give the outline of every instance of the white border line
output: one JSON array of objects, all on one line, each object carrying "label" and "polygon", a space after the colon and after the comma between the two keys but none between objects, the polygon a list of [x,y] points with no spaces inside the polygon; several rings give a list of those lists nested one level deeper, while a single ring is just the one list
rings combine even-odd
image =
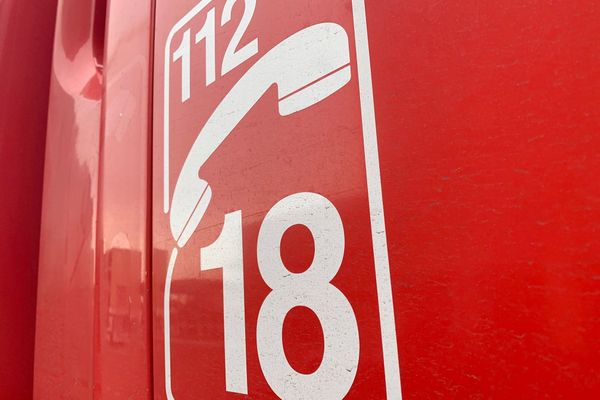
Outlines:
[{"label": "white border line", "polygon": [[172,376],[171,367],[170,333],[170,298],[172,278],[174,270],[174,268],[178,253],[178,249],[175,247],[172,251],[167,271],[163,300],[163,310],[164,318],[163,317],[164,346],[165,387],[167,398],[169,400],[174,400],[171,381]]},{"label": "white border line", "polygon": [[366,15],[364,0],[352,0],[360,95],[368,191],[377,289],[379,307],[380,321],[387,399],[402,399],[399,362],[390,269],[389,263],[381,183],[374,101]]}]

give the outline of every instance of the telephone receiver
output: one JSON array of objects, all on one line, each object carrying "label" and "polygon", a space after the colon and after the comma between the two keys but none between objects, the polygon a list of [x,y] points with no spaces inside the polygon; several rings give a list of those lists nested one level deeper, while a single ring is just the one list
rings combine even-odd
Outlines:
[{"label": "telephone receiver", "polygon": [[203,165],[271,86],[276,85],[278,96],[278,111],[281,116],[287,116],[307,108],[325,99],[343,87],[350,81],[351,73],[348,37],[346,32],[340,25],[333,23],[322,23],[305,28],[282,41],[263,56],[249,69],[224,98],[207,121],[193,144],[178,178],[173,195],[170,218],[171,231],[179,247],[184,247],[199,224],[207,209],[213,193],[207,182],[198,177]]}]

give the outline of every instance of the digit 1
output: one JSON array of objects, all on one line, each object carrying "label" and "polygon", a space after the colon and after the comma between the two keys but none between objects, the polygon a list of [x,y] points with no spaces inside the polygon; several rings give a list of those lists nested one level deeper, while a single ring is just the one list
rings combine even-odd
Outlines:
[{"label": "digit 1", "polygon": [[205,53],[206,69],[206,85],[208,86],[216,80],[216,66],[215,23],[215,9],[213,8],[208,13],[206,22],[200,30],[195,36],[195,42],[196,44],[206,38],[206,49]]},{"label": "digit 1", "polygon": [[242,224],[241,211],[237,211],[226,215],[222,231],[217,240],[209,246],[201,249],[200,257],[201,259],[200,268],[202,271],[223,268],[224,337],[225,350],[226,391],[243,394],[248,394],[247,383],[245,313],[244,294]]},{"label": "digit 1", "polygon": [[182,41],[179,47],[174,51],[173,56],[173,62],[175,62],[181,58],[181,99],[182,103],[186,101],[190,98],[190,69],[191,71],[190,62],[191,53],[190,36],[190,31],[189,29],[184,32]]}]

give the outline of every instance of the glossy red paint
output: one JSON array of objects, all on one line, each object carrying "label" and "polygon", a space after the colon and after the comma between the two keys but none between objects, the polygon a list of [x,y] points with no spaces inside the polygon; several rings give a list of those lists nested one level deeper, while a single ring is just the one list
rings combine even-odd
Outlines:
[{"label": "glossy red paint", "polygon": [[38,313],[36,339],[35,398],[151,398],[150,290],[148,271],[148,159],[149,139],[148,114],[150,78],[151,4],[145,1],[118,2],[59,0],[55,40],[47,140],[38,296]]},{"label": "glossy red paint", "polygon": [[[366,4],[381,171],[403,391],[405,399],[440,398],[596,398],[600,390],[599,300],[600,292],[600,159],[599,155],[600,99],[600,7],[596,1],[522,1],[484,2],[472,0],[456,2],[383,0]],[[287,130],[312,126],[299,116],[289,125],[272,125],[272,115],[277,106],[273,91],[206,165],[202,177],[212,181],[214,204],[178,260],[170,296],[174,398],[245,398],[225,391],[222,274],[218,271],[200,272],[199,248],[213,242],[221,231],[224,213],[244,209],[244,238],[249,398],[275,398],[259,365],[256,349],[257,312],[268,291],[256,271],[256,236],[265,212],[283,195],[301,190],[326,190],[348,227],[344,269],[348,275],[335,280],[355,303],[372,302],[372,279],[364,268],[372,256],[356,232],[363,230],[366,194],[361,188],[360,160],[348,160],[343,169],[331,174],[340,164],[339,154],[355,154],[351,142],[340,140],[340,133],[353,125],[357,110],[331,104],[329,119],[321,116],[317,128],[331,131],[323,140],[306,143],[307,136],[284,137]],[[162,212],[162,142],[154,140],[154,214],[155,398],[165,399],[162,298],[169,254],[174,245],[167,218]],[[257,2],[256,15],[240,45],[259,35],[262,54],[282,38],[272,33],[306,26],[310,20],[336,21],[350,11],[337,11],[333,2],[308,2],[302,10]],[[177,116],[171,191],[200,126],[217,102],[254,61],[249,62],[204,90],[204,67],[192,69],[192,91],[201,96],[193,111]],[[314,316],[304,310],[291,316],[284,336],[286,355],[297,370],[307,373],[317,369],[324,343]],[[170,28],[198,1],[157,2],[155,50],[155,138],[162,136],[162,95],[164,45]],[[383,385],[377,356],[368,356],[359,363],[357,379],[347,398],[382,399]],[[304,265],[313,251],[300,231],[295,239],[283,239],[284,260]],[[234,27],[222,28],[217,24],[217,60],[226,51],[220,39],[232,37]],[[361,340],[377,331],[368,325],[360,325]],[[192,56],[195,63],[202,64],[204,45]],[[365,290],[343,283],[352,275]],[[236,5],[232,21],[239,21],[244,8]],[[332,190],[350,181],[355,191]],[[192,35],[202,26],[202,18],[193,27]],[[183,39],[181,34],[174,41],[175,49]],[[219,11],[224,1],[214,1]]]},{"label": "glossy red paint", "polygon": [[152,10],[150,2],[143,0],[109,1],[107,12],[103,105],[99,194],[99,209],[97,247],[98,252],[97,267],[99,278],[98,330],[96,334],[95,367],[95,398],[118,399],[152,399],[152,355],[151,332],[152,314],[149,251],[150,227],[150,164],[149,153],[151,137],[150,132],[150,69]]},{"label": "glossy red paint", "polygon": [[[600,7],[595,0],[461,2],[383,0],[366,4],[381,174],[403,394],[405,398],[528,398],[595,399],[600,391],[599,297],[600,293],[600,142],[597,132],[600,127]],[[52,66],[42,209],[35,357],[34,399],[165,399],[163,331],[163,292],[169,252],[174,246],[168,219],[162,211],[162,91],[164,44],[169,29],[197,0],[159,1],[156,14],[155,55],[152,59],[152,5],[147,1],[59,0]],[[359,324],[361,354],[356,377],[347,398],[382,399],[385,394],[372,262],[362,150],[355,78],[340,92],[318,105],[276,122],[277,94],[271,90],[201,172],[212,183],[214,199],[206,218],[178,258],[170,297],[173,355],[173,387],[176,398],[275,398],[258,361],[256,328],[259,310],[269,291],[257,270],[257,234],[267,211],[284,196],[303,190],[324,193],[339,211],[345,227],[346,243],[342,269],[333,281],[350,300]],[[31,398],[33,324],[46,95],[48,62],[55,3],[5,0],[0,5],[0,182],[3,188],[0,217],[0,398]],[[171,190],[203,118],[251,65],[285,36],[315,22],[338,21],[354,37],[350,0],[291,2],[258,0],[256,14],[240,44],[259,36],[259,54],[236,69],[204,90],[205,69],[193,69],[193,112],[178,115]],[[223,226],[223,215],[242,208],[249,396],[225,393],[222,272],[200,270],[199,248],[215,241]],[[313,311],[298,306],[286,317],[282,335],[286,355],[294,369],[308,375],[319,367],[325,346],[321,323]],[[301,273],[312,260],[315,248],[310,231],[296,226],[281,238],[282,259],[292,272]],[[237,1],[229,26],[217,24],[219,60],[245,9]],[[154,86],[154,145],[151,140],[152,81]],[[203,43],[195,48],[194,63],[202,59]],[[219,22],[224,0],[214,1]]]},{"label": "glossy red paint", "polygon": [[[533,398],[578,399],[595,398],[600,392],[600,308],[600,155],[600,79],[600,23],[600,4],[593,0],[472,2],[377,2],[368,5],[375,96],[381,153],[382,176],[397,315],[403,387],[407,398]],[[393,38],[393,50],[385,38]]]},{"label": "glossy red paint", "polygon": [[[0,339],[0,398],[25,399],[32,397],[37,272],[46,124],[56,1],[25,2],[18,0],[5,0],[0,2]],[[25,21],[37,21],[33,25]]]}]

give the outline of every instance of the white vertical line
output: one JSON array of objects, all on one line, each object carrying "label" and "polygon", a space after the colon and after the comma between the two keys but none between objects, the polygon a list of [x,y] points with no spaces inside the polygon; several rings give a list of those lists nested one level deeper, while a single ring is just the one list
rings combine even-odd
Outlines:
[{"label": "white vertical line", "polygon": [[164,351],[165,373],[165,387],[167,398],[169,400],[175,400],[172,391],[171,378],[172,374],[171,369],[170,333],[170,296],[171,286],[174,268],[178,253],[177,248],[174,248],[171,255],[166,275],[163,303],[163,311],[164,317],[163,321],[164,327]]},{"label": "white vertical line", "polygon": [[371,220],[371,226],[378,298],[387,399],[402,399],[399,362],[390,270],[388,254],[382,193],[377,138],[375,113],[368,39],[366,14],[364,0],[352,0],[353,8],[359,84],[365,153],[368,192]]}]

